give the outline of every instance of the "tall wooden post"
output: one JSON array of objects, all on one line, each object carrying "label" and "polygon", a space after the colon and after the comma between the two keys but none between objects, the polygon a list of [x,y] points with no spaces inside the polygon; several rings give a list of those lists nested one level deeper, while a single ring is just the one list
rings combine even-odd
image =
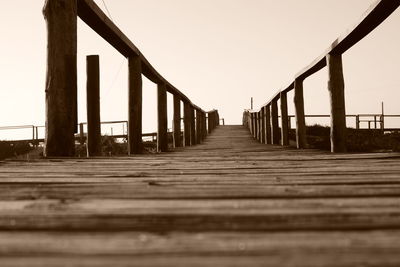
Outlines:
[{"label": "tall wooden post", "polygon": [[254,112],[255,118],[255,126],[256,124],[255,131],[255,139],[258,140],[259,140],[259,114],[257,111],[255,114]]},{"label": "tall wooden post", "polygon": [[47,72],[45,89],[46,99],[46,120],[45,143],[44,155],[48,157],[67,156],[74,156],[75,152],[75,145],[74,134],[77,129],[77,65],[76,61],[77,53],[77,0],[64,1],[60,0],[47,0],[43,9],[43,13],[47,24]]},{"label": "tall wooden post", "polygon": [[173,97],[174,104],[173,105],[173,135],[174,147],[180,147],[182,146],[181,133],[181,113],[180,100],[179,96],[175,95]]},{"label": "tall wooden post", "polygon": [[191,135],[191,145],[195,145],[197,144],[196,135],[196,124],[195,119],[196,119],[195,115],[195,111],[194,107],[191,106],[190,109],[190,123],[191,131],[190,129]]},{"label": "tall wooden post", "polygon": [[328,77],[329,75],[328,88],[330,93],[331,115],[331,152],[346,152],[346,122],[345,103],[344,86],[344,82],[342,62],[342,55],[327,54],[326,58],[328,69]]},{"label": "tall wooden post", "polygon": [[288,120],[288,116],[287,97],[287,93],[285,92],[281,92],[280,94],[280,98],[281,118],[281,145],[284,146],[290,145],[289,144],[289,139],[288,124],[289,126]]},{"label": "tall wooden post", "polygon": [[208,114],[207,118],[208,126],[208,133],[210,134],[213,130],[213,112],[209,112],[206,114]]},{"label": "tall wooden post", "polygon": [[271,103],[271,115],[272,133],[272,144],[276,145],[279,144],[280,134],[279,129],[278,110],[277,103],[277,99],[273,99]]},{"label": "tall wooden post", "polygon": [[99,55],[92,55],[87,57],[87,124],[88,127],[87,132],[87,152],[88,156],[101,156],[101,137],[100,114],[100,89],[99,66]]},{"label": "tall wooden post", "polygon": [[272,138],[271,121],[271,111],[270,104],[265,107],[265,114],[266,132],[266,144],[271,144],[272,142]]},{"label": "tall wooden post", "polygon": [[207,136],[207,125],[206,118],[206,114],[204,111],[202,114],[202,122],[203,128],[202,126],[203,135],[203,139],[204,141]]},{"label": "tall wooden post", "polygon": [[185,102],[184,103],[184,140],[185,146],[190,146],[191,142],[190,139],[191,135],[190,132],[191,128],[190,123],[191,119],[190,118],[191,113],[190,111],[190,107],[189,103]]},{"label": "tall wooden post", "polygon": [[81,145],[83,145],[85,142],[84,130],[84,126],[83,123],[80,123],[79,126],[79,130],[80,138],[79,140]]},{"label": "tall wooden post", "polygon": [[252,112],[252,133],[254,138],[256,138],[257,125],[256,122],[256,113]]},{"label": "tall wooden post", "polygon": [[303,86],[303,80],[296,79],[294,82],[294,103],[295,107],[296,123],[296,138],[297,148],[300,149],[305,148],[307,147],[306,132],[306,128],[304,110]]},{"label": "tall wooden post", "polygon": [[142,151],[142,88],[141,61],[139,57],[135,56],[128,57],[128,66],[129,70],[128,79],[128,88],[129,86],[128,94],[128,151],[129,155],[141,153]]},{"label": "tall wooden post", "polygon": [[261,123],[261,138],[260,142],[264,144],[265,144],[266,138],[265,140],[266,136],[265,119],[265,107],[262,107],[260,112],[261,114],[261,119],[260,117]]},{"label": "tall wooden post", "polygon": [[253,135],[253,113],[249,112],[249,130],[251,135]]},{"label": "tall wooden post", "polygon": [[357,130],[360,129],[360,120],[359,115],[356,115],[356,128]]},{"label": "tall wooden post", "polygon": [[202,139],[201,122],[201,111],[197,109],[196,112],[196,143],[199,144],[201,143]]},{"label": "tall wooden post", "polygon": [[166,85],[162,83],[161,83],[159,84],[158,85],[158,122],[157,143],[157,151],[161,152],[165,152],[168,151],[168,136],[167,129],[168,125],[167,110],[167,98]]}]

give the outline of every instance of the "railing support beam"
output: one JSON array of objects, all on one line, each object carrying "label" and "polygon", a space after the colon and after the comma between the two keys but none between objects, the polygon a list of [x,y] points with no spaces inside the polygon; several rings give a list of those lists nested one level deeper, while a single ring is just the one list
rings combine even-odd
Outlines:
[{"label": "railing support beam", "polygon": [[87,57],[87,124],[87,154],[89,157],[94,156],[101,156],[101,138],[100,115],[100,89],[99,66],[99,55],[92,55]]},{"label": "railing support beam", "polygon": [[337,153],[346,152],[346,122],[345,103],[344,86],[344,82],[342,62],[342,56],[339,54],[328,54],[326,57],[328,69],[328,77],[329,75],[328,87],[330,94],[331,118],[331,132],[330,136],[331,140],[331,152]]},{"label": "railing support beam", "polygon": [[266,138],[265,117],[265,107],[262,107],[260,112],[261,116],[260,120],[261,122],[261,138],[260,142],[264,144],[265,144]]},{"label": "railing support beam", "polygon": [[282,146],[286,146],[289,145],[289,135],[288,124],[289,126],[288,120],[288,116],[287,97],[287,93],[285,92],[281,92],[280,94],[280,98],[281,118],[281,144]]},{"label": "railing support beam", "polygon": [[173,137],[174,147],[180,147],[182,146],[181,133],[181,108],[180,104],[181,100],[180,100],[179,96],[175,95],[173,97]]},{"label": "railing support beam", "polygon": [[157,151],[160,152],[164,152],[168,151],[168,136],[167,129],[168,125],[167,110],[167,95],[166,86],[164,83],[160,83],[159,85],[158,83],[158,96],[157,100],[158,108],[158,122],[157,143]]},{"label": "railing support beam", "polygon": [[67,156],[74,156],[75,152],[75,144],[74,133],[77,132],[77,27],[77,0],[64,1],[56,0],[47,0],[44,5],[43,12],[47,26],[47,72],[45,89],[46,99],[46,126],[44,155],[48,157]]},{"label": "railing support beam", "polygon": [[297,79],[294,82],[294,103],[295,107],[296,123],[296,139],[297,147],[298,149],[302,149],[307,147],[306,132],[306,128],[304,110],[303,84],[303,80]]},{"label": "railing support beam", "polygon": [[277,99],[273,99],[271,103],[271,115],[272,133],[272,144],[276,145],[279,144],[280,134],[279,129],[278,110],[277,103]]},{"label": "railing support beam", "polygon": [[196,143],[199,144],[201,143],[202,139],[202,133],[201,126],[202,128],[201,115],[201,111],[197,109],[196,112]]},{"label": "railing support beam", "polygon": [[132,56],[128,58],[128,66],[129,70],[128,77],[128,88],[129,86],[128,95],[128,155],[137,154],[142,153],[142,78],[141,61],[138,56]]},{"label": "railing support beam", "polygon": [[196,136],[196,132],[195,111],[194,107],[191,106],[190,109],[190,129],[191,135],[190,140],[191,138],[191,144],[192,146],[197,144]]},{"label": "railing support beam", "polygon": [[188,103],[184,102],[184,142],[185,146],[190,146],[191,144],[190,138],[191,136],[190,130],[191,132],[190,120],[191,122],[190,115],[191,115],[190,106]]},{"label": "railing support beam", "polygon": [[268,104],[265,108],[265,116],[266,134],[266,144],[272,144],[272,137],[271,120],[271,106],[269,105]]}]

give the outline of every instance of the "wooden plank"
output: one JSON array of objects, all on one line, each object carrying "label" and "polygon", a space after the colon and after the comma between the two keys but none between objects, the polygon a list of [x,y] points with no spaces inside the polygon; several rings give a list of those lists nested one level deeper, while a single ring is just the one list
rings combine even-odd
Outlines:
[{"label": "wooden plank", "polygon": [[142,73],[140,60],[138,56],[130,56],[128,59],[128,66],[129,70],[128,75],[128,116],[128,151],[129,155],[142,153],[143,146],[142,145]]},{"label": "wooden plank", "polygon": [[370,232],[360,231],[348,231],[345,237],[339,232],[294,232],[280,233],[253,232],[231,233],[227,232],[213,233],[171,233],[167,235],[162,235],[154,233],[135,232],[109,233],[105,232],[87,233],[56,233],[48,232],[0,233],[0,263],[4,266],[110,266],[185,266],[189,263],[194,266],[225,266],[365,266],[394,266],[399,265],[399,230]]},{"label": "wooden plank", "polygon": [[43,11],[47,26],[47,69],[45,90],[46,96],[46,136],[44,152],[44,156],[73,156],[75,153],[75,144],[74,135],[77,125],[77,65],[76,61],[77,51],[77,0],[69,1],[61,5],[59,0],[47,0],[45,4]]}]

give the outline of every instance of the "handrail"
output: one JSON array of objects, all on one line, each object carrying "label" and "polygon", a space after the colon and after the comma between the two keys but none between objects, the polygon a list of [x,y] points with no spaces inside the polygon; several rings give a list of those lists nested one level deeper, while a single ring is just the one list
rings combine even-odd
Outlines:
[{"label": "handrail", "polygon": [[[342,61],[342,54],[355,45],[388,18],[400,5],[400,0],[377,0],[362,16],[358,23],[339,37],[319,56],[294,76],[294,80],[279,90],[265,103],[256,111],[245,111],[244,116],[248,116],[243,120],[248,122],[248,126],[254,137],[264,143],[278,144],[280,139],[282,145],[287,145],[288,141],[287,124],[288,124],[287,105],[287,93],[292,90],[295,92],[294,97],[296,116],[296,138],[297,148],[307,148],[304,114],[303,85],[303,80],[325,67],[328,66],[329,81],[328,85],[330,93],[331,113],[331,152],[346,152],[346,130],[344,92],[344,83]],[[281,118],[283,127],[280,134],[278,131],[278,111],[277,102],[279,99],[281,103],[281,111],[284,115]],[[262,133],[258,134],[256,128],[259,128]]]},{"label": "handrail", "polygon": [[155,83],[164,83],[167,87],[167,91],[180,96],[182,100],[189,102],[194,108],[203,112],[205,111],[193,104],[187,96],[186,96],[169,82],[160,74],[155,69],[135,45],[131,41],[97,5],[93,0],[78,0],[78,16],[90,27],[123,55],[127,58],[134,56],[138,56],[141,62],[143,74],[150,80]]},{"label": "handrail", "polygon": [[[193,104],[190,99],[175,87],[160,74],[155,69],[132,42],[97,5],[93,0],[71,0],[57,3],[61,0],[46,0],[43,11],[47,24],[48,41],[46,91],[46,135],[45,156],[74,156],[74,135],[77,131],[77,70],[76,66],[77,56],[77,17],[79,17],[90,27],[124,56],[128,59],[128,148],[129,154],[142,153],[142,74],[157,84],[157,100],[158,126],[157,151],[161,152],[168,151],[167,120],[167,92],[173,94],[174,100],[173,116],[174,128],[173,143],[174,147],[182,146],[181,138],[180,111],[181,101],[185,107],[184,123],[185,127],[185,145],[195,145],[203,141],[207,132],[206,125],[206,112],[198,106]],[[99,55],[89,55],[87,59],[87,103],[88,125],[88,156],[95,156],[101,154],[100,143],[100,104],[99,83],[100,77]],[[210,121],[208,131],[212,130],[217,123]],[[212,111],[208,117],[216,117]]]}]

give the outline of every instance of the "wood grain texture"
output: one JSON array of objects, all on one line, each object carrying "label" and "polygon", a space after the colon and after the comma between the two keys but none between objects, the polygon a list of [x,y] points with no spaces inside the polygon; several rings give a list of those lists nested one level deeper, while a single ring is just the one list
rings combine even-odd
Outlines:
[{"label": "wood grain texture", "polygon": [[51,157],[56,156],[73,156],[75,152],[75,146],[74,133],[77,132],[77,37],[77,0],[68,1],[54,0],[47,0],[43,9],[43,13],[46,20],[47,28],[47,69],[45,90],[46,98],[46,127],[45,132],[46,138],[45,143],[44,154]]},{"label": "wood grain texture", "polygon": [[76,158],[51,158],[43,160],[19,161],[12,160],[0,162],[0,266],[156,266],[303,266],[396,266],[400,264],[400,153],[336,154],[314,150],[298,150],[294,148],[259,144],[244,126],[218,126],[200,145],[174,149],[171,153],[136,155],[130,157],[82,159]]}]

